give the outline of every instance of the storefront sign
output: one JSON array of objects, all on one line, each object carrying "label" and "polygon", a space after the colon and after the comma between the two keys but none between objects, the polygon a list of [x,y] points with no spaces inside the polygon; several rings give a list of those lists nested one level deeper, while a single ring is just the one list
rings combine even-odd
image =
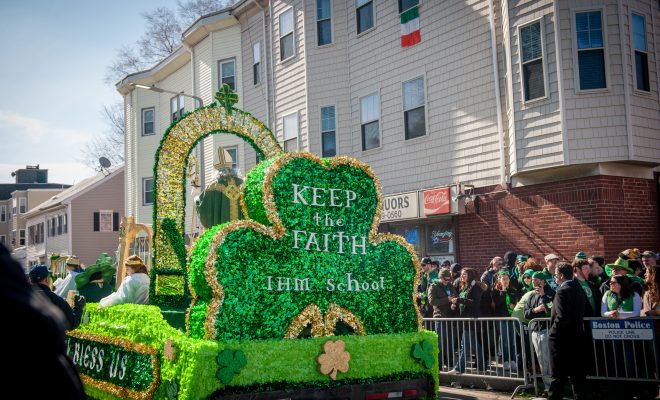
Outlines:
[{"label": "storefront sign", "polygon": [[621,320],[602,319],[591,321],[592,335],[593,339],[608,340],[654,340],[654,329],[652,320]]},{"label": "storefront sign", "polygon": [[417,198],[417,192],[410,192],[408,193],[404,193],[383,197],[383,207],[381,217],[381,222],[385,222],[390,221],[406,219],[413,219],[419,217],[419,204]]},{"label": "storefront sign", "polygon": [[449,214],[451,211],[451,192],[449,187],[441,188],[423,191],[423,199],[424,215],[427,216]]}]

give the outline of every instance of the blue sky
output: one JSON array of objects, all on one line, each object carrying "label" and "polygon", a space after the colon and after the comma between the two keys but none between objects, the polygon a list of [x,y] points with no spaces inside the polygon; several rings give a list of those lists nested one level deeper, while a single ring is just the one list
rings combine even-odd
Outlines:
[{"label": "blue sky", "polygon": [[104,83],[106,68],[114,58],[118,49],[125,44],[132,45],[144,32],[142,14],[160,6],[175,8],[177,0],[111,0],[22,0],[0,2],[0,37],[4,37],[0,69],[0,183],[14,182],[9,173],[19,168],[36,164],[48,169],[50,182],[72,184],[95,174],[94,170],[79,162],[85,143],[97,133],[107,129],[101,116],[103,105],[120,101],[121,97],[112,86]]}]

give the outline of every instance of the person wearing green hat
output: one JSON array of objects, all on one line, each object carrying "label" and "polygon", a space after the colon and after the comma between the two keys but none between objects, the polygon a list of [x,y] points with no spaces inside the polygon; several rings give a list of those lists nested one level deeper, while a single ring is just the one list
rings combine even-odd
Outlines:
[{"label": "person wearing green hat", "polygon": [[[643,293],[643,281],[641,278],[634,276],[632,268],[630,268],[628,259],[624,258],[626,256],[623,252],[619,255],[624,255],[624,257],[619,257],[614,263],[606,264],[605,267],[605,272],[608,277],[617,276],[627,276],[631,281],[631,287],[635,292],[641,296]],[[607,291],[610,290],[610,284],[611,280],[608,279],[601,285],[600,290],[601,294],[604,296]]]},{"label": "person wearing green hat", "polygon": [[532,269],[526,269],[520,278],[519,282],[523,293],[526,293],[530,291],[534,290],[532,280],[533,275],[535,271]]},{"label": "person wearing green hat", "polygon": [[[555,292],[547,284],[545,280],[545,273],[541,271],[533,272],[532,279],[533,290],[525,305],[524,313],[526,319],[530,320],[538,318],[545,318],[549,317]],[[544,323],[539,323],[532,326],[531,338],[535,353],[539,361],[543,381],[546,391],[550,389],[551,380],[549,364],[548,339],[548,325]]]}]

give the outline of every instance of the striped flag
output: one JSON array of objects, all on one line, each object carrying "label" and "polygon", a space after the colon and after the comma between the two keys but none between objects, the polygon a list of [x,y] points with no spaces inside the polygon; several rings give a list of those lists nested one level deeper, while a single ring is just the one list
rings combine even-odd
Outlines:
[{"label": "striped flag", "polygon": [[420,28],[418,7],[415,6],[402,13],[400,16],[401,24],[401,46],[406,47],[414,45],[421,42]]}]

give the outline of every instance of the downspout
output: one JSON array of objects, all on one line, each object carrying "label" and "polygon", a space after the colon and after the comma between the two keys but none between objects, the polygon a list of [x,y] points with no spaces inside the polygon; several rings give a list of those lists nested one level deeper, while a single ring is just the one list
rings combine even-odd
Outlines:
[{"label": "downspout", "polygon": [[[268,50],[268,54],[270,66],[271,83],[273,88],[272,97],[272,104],[273,108],[272,113],[272,121],[268,120],[271,131],[275,131],[275,136],[277,140],[276,125],[275,121],[277,117],[275,110],[276,94],[276,90],[274,76],[274,69],[272,57],[273,55],[272,46],[273,48],[273,43],[269,43]],[[272,41],[274,36],[273,27],[273,9],[272,2],[273,1],[269,0],[269,16],[270,34],[270,38]]]},{"label": "downspout", "polygon": [[559,104],[561,124],[562,138],[563,162],[566,167],[571,164],[566,120],[565,103],[565,95],[563,85],[563,60],[561,50],[561,46],[560,34],[561,30],[560,25],[560,12],[558,2],[554,2],[553,10],[554,18],[555,50],[557,77],[557,81],[559,96]]},{"label": "downspout", "polygon": [[628,72],[626,48],[624,44],[625,35],[623,25],[623,18],[628,16],[623,16],[623,6],[621,0],[617,0],[619,13],[618,20],[619,24],[620,44],[622,57],[624,94],[626,121],[628,153],[628,159],[632,161],[634,157],[634,150],[631,115],[629,86],[628,83]]},{"label": "downspout", "polygon": [[[197,82],[195,70],[196,61],[194,47],[188,45],[182,40],[185,49],[190,53],[191,57],[191,75],[192,95],[201,97],[197,92]],[[198,153],[199,165],[199,169],[200,183],[201,187],[205,187],[205,174],[204,151],[204,144],[205,140],[201,140],[199,143]],[[194,102],[193,109],[195,109],[202,106],[202,104],[195,104],[198,100],[193,99]]]},{"label": "downspout", "polygon": [[[265,84],[266,88],[266,99],[267,105],[266,114],[267,112],[266,118],[268,126],[270,126],[270,109],[271,105],[270,88],[268,80],[268,71],[269,57],[265,57],[264,68],[264,77],[266,80]],[[262,16],[262,34],[264,50],[264,56],[266,52],[266,47],[270,48],[267,41],[266,34],[266,24],[267,26],[265,8],[260,5],[258,1],[254,0],[250,0],[261,10]]]},{"label": "downspout", "polygon": [[500,85],[500,81],[498,68],[497,55],[496,30],[494,18],[493,0],[489,0],[489,18],[491,42],[491,52],[493,71],[496,102],[497,122],[498,136],[500,163],[500,183],[503,190],[507,190],[508,186],[506,170],[506,165],[505,148],[501,101],[499,83]]}]

